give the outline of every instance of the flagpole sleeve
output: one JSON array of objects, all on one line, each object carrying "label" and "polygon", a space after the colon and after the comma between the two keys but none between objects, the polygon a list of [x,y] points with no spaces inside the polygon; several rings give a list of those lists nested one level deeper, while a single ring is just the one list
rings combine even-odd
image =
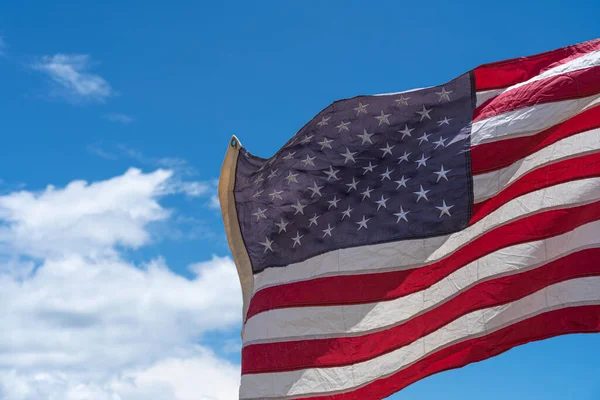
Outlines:
[{"label": "flagpole sleeve", "polygon": [[238,158],[242,146],[239,140],[236,136],[232,136],[222,165],[218,189],[219,199],[222,217],[228,242],[238,274],[241,286],[243,298],[243,321],[245,319],[250,299],[253,293],[254,287],[254,279],[251,264],[242,236],[238,219],[234,195],[234,191]]}]

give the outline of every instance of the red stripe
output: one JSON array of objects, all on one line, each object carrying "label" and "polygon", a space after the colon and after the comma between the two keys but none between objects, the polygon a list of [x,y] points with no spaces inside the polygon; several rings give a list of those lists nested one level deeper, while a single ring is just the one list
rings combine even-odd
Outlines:
[{"label": "red stripe", "polygon": [[242,374],[276,372],[310,368],[341,366],[364,361],[377,357],[407,345],[422,337],[435,331],[462,316],[474,311],[512,302],[538,291],[550,285],[576,278],[600,275],[600,249],[595,248],[580,251],[549,263],[544,266],[518,274],[503,277],[478,284],[437,307],[402,324],[382,331],[353,337],[306,340],[250,345],[242,349]]},{"label": "red stripe", "polygon": [[503,93],[487,101],[474,111],[473,122],[480,121],[498,115],[519,109],[536,105],[590,96],[600,91],[600,67],[594,67],[586,69],[580,70],[555,76],[524,85],[520,87]]},{"label": "red stripe", "polygon": [[499,208],[511,200],[531,192],[547,187],[570,181],[595,177],[600,176],[600,148],[598,153],[591,154],[573,159],[569,159],[554,163],[534,170],[524,175],[505,188],[499,193],[490,199],[477,203],[473,205],[473,215],[469,224],[472,225]]},{"label": "red stripe", "polygon": [[452,345],[434,353],[390,376],[373,382],[353,391],[332,395],[310,397],[310,400],[345,400],[368,399],[382,399],[428,376],[444,371],[458,368],[493,357],[520,345],[562,335],[576,333],[595,333],[600,332],[600,306],[592,305],[572,307],[552,311],[521,321],[482,337],[469,340]]},{"label": "red stripe", "polygon": [[586,223],[600,219],[600,201],[576,207],[546,211],[511,222],[496,228],[473,240],[457,250],[451,255],[430,265],[412,269],[380,273],[326,277],[269,287],[256,292],[249,305],[248,318],[267,310],[292,307],[371,303],[398,298],[427,288],[470,262],[505,247],[559,235]]},{"label": "red stripe", "polygon": [[577,115],[547,130],[532,136],[509,139],[496,142],[478,145],[471,148],[472,173],[476,175],[503,168],[560,140],[582,132],[596,128],[600,126],[600,106],[596,106]]},{"label": "red stripe", "polygon": [[483,65],[474,69],[476,89],[478,91],[497,89],[507,87],[528,80],[544,71],[557,65],[563,64],[568,61],[600,48],[600,39],[593,40],[526,57],[516,58]]}]

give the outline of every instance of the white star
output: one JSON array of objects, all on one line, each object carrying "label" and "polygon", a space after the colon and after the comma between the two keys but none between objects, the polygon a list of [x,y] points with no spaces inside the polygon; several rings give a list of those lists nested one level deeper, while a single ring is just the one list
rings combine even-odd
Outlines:
[{"label": "white star", "polygon": [[358,107],[354,108],[355,111],[357,111],[357,116],[361,114],[362,113],[367,114],[366,106],[367,107],[370,105],[368,104],[363,105],[360,101]]},{"label": "white star", "polygon": [[419,142],[419,146],[420,145],[425,141],[429,142],[428,137],[432,135],[431,134],[427,134],[425,131],[422,136],[418,138]]},{"label": "white star", "polygon": [[374,190],[367,187],[367,189],[363,192],[360,194],[363,196],[362,200],[364,201],[366,197],[369,197],[370,199],[370,193]]},{"label": "white star", "polygon": [[418,196],[416,202],[419,202],[420,199],[423,198],[427,201],[428,201],[428,199],[426,195],[430,190],[424,190],[421,184],[420,187],[420,191],[416,192],[412,192]]},{"label": "white star", "polygon": [[454,207],[453,205],[447,206],[445,202],[445,200],[443,200],[443,203],[441,207],[436,206],[437,209],[441,211],[439,218],[440,218],[445,214],[451,217],[449,210]]},{"label": "white star", "polygon": [[378,204],[377,210],[378,210],[382,207],[387,208],[386,203],[389,199],[390,198],[384,198],[384,196],[382,195],[380,200],[376,200],[378,201],[374,202]]},{"label": "white star", "polygon": [[318,225],[317,220],[320,216],[315,213],[313,217],[309,219],[310,222],[309,227],[313,225],[314,223],[317,227]]},{"label": "white star", "polygon": [[273,178],[277,176],[278,169],[274,170],[272,170],[268,176],[267,178],[269,179]]},{"label": "white star", "polygon": [[424,105],[422,111],[418,111],[417,113],[421,115],[420,121],[421,121],[425,118],[431,119],[431,118],[429,114],[432,110],[433,109],[426,109]]},{"label": "white star", "polygon": [[347,146],[346,148],[346,152],[344,153],[340,153],[345,159],[344,165],[345,164],[349,161],[356,162],[355,158],[354,160],[354,154],[355,156],[356,152],[350,152],[350,151]]},{"label": "white star", "polygon": [[288,154],[282,158],[284,159],[282,160],[288,160],[292,159],[295,154],[295,152],[288,152]]},{"label": "white star", "polygon": [[323,187],[324,186],[318,186],[315,180],[314,182],[314,186],[312,187],[308,187],[308,191],[309,190],[312,192],[311,197],[312,198],[317,194],[322,197],[322,195],[320,191]]},{"label": "white star", "polygon": [[436,146],[434,149],[436,149],[440,146],[445,147],[445,142],[447,139],[440,136],[440,139],[437,141],[432,143],[437,145]]},{"label": "white star", "polygon": [[332,148],[330,144],[334,140],[330,140],[326,137],[324,137],[322,141],[317,143],[320,145],[321,145],[321,150],[322,150],[326,147],[331,149]]},{"label": "white star", "polygon": [[392,155],[392,150],[395,145],[389,146],[389,143],[386,143],[386,147],[384,148],[380,148],[381,151],[383,151],[382,158],[383,158],[388,154]]},{"label": "white star", "polygon": [[252,215],[256,216],[258,222],[261,218],[265,219],[267,218],[265,214],[266,210],[267,209],[261,209],[259,206],[257,212],[253,213]]},{"label": "white star", "polygon": [[255,192],[252,196],[252,198],[256,198],[260,196],[264,191],[265,190],[259,190]]},{"label": "white star", "polygon": [[327,236],[332,236],[331,233],[334,228],[335,227],[331,227],[329,223],[327,229],[323,230],[324,233],[323,238],[325,238]]},{"label": "white star", "polygon": [[371,136],[375,135],[372,132],[371,134],[367,133],[366,129],[364,129],[364,133],[362,135],[358,134],[360,135],[356,135],[363,140],[362,141],[361,145],[363,145],[367,142],[371,144],[373,144],[373,142],[371,140]]},{"label": "white star", "polygon": [[254,184],[256,185],[257,184],[263,181],[264,181],[263,175],[261,174],[260,173],[253,183]]},{"label": "white star", "polygon": [[405,124],[405,128],[403,130],[397,131],[401,133],[402,133],[402,139],[403,139],[407,136],[412,137],[411,133],[414,129],[415,128],[409,129],[407,125],[408,124]]},{"label": "white star", "polygon": [[394,182],[398,184],[397,189],[399,189],[401,187],[407,187],[406,185],[407,181],[411,179],[412,178],[405,179],[404,174],[401,179],[398,181],[396,181]]},{"label": "white star", "polygon": [[265,247],[264,252],[268,252],[266,251],[268,250],[272,252],[273,252],[272,245],[273,243],[274,242],[268,239],[270,238],[266,237],[265,242],[261,242],[259,243]]},{"label": "white star", "polygon": [[438,175],[436,182],[439,182],[440,179],[443,178],[447,181],[448,181],[447,175],[446,174],[452,170],[444,170],[444,168],[442,164],[441,167],[440,171],[436,172],[433,173],[437,175]]},{"label": "white star", "polygon": [[446,118],[448,117],[444,117],[444,119],[437,121],[439,127],[440,126],[445,125],[443,124],[449,125],[449,121],[453,120],[451,119]]},{"label": "white star", "polygon": [[342,220],[346,217],[351,217],[351,213],[354,209],[349,206],[348,205],[348,209],[342,212]]},{"label": "white star", "polygon": [[326,202],[330,204],[328,208],[329,209],[333,208],[331,207],[337,208],[337,203],[341,200],[337,199],[337,196],[334,196],[334,199],[328,201]]},{"label": "white star", "polygon": [[409,162],[408,156],[412,153],[409,153],[405,151],[403,155],[397,159],[399,160],[398,164],[402,163],[404,161]]},{"label": "white star", "polygon": [[289,184],[293,183],[291,182],[298,183],[297,179],[295,178],[300,174],[292,174],[292,172],[290,171],[288,171],[288,176],[284,178],[286,179],[288,184]]},{"label": "white star", "polygon": [[346,122],[342,121],[336,128],[338,129],[338,133],[342,131],[342,130],[346,131],[350,131],[349,130],[348,126],[352,123],[350,122]]},{"label": "white star", "polygon": [[292,138],[289,142],[285,147],[286,148],[290,147],[291,146],[296,142],[297,138],[298,137],[292,137]]},{"label": "white star", "polygon": [[363,214],[362,220],[355,223],[359,225],[359,226],[357,230],[359,230],[364,227],[366,229],[368,229],[367,222],[371,219],[365,219],[365,217]]},{"label": "white star", "polygon": [[271,195],[271,200],[274,200],[275,198],[280,199],[282,199],[281,194],[283,191],[282,190],[278,191],[274,189],[272,193],[269,194],[270,197]]},{"label": "white star", "polygon": [[349,193],[352,189],[357,190],[357,185],[359,182],[360,181],[356,181],[354,177],[352,179],[352,183],[345,185],[349,187],[348,191]]},{"label": "white star", "polygon": [[390,174],[395,170],[389,170],[389,167],[386,167],[386,171],[382,174],[379,175],[382,176],[382,181],[386,179],[391,180]]},{"label": "white star", "polygon": [[442,102],[440,101],[445,100],[450,101],[449,94],[453,92],[454,91],[447,91],[446,92],[445,87],[443,87],[441,92],[437,92],[435,93],[439,96],[439,100],[437,101]]},{"label": "white star", "polygon": [[388,118],[392,115],[390,114],[384,114],[383,110],[382,109],[380,116],[376,116],[375,118],[379,121],[379,125],[377,126],[381,126],[382,123],[387,123],[385,124],[390,125],[389,119]]},{"label": "white star", "polygon": [[326,117],[328,118],[322,117],[322,120],[316,124],[320,127],[324,127],[322,126],[328,125],[328,121],[329,121],[331,117]]},{"label": "white star", "polygon": [[293,247],[296,247],[296,245],[301,245],[301,241],[300,243],[301,237],[302,239],[304,235],[300,235],[298,230],[297,233],[296,237],[293,237],[292,239],[294,242]]},{"label": "white star", "polygon": [[309,135],[305,135],[305,136],[301,142],[299,143],[304,144],[308,143],[312,140],[313,136],[314,135],[307,136]]},{"label": "white star", "polygon": [[417,169],[421,167],[422,166],[426,166],[426,162],[430,157],[425,158],[424,154],[422,154],[422,157],[418,160],[416,160],[417,164],[418,162]]},{"label": "white star", "polygon": [[300,200],[297,200],[297,203],[290,206],[296,210],[294,214],[295,215],[299,213],[303,215],[304,215],[304,211],[303,211],[306,206],[306,205],[301,204]]},{"label": "white star", "polygon": [[407,222],[408,222],[406,215],[411,211],[404,211],[402,207],[401,205],[400,212],[392,214],[398,217],[397,222],[398,223],[401,221],[399,220],[403,220]]},{"label": "white star", "polygon": [[366,170],[365,171],[363,174],[364,175],[368,172],[373,172],[373,169],[378,165],[372,165],[371,161],[370,163],[369,161],[369,166],[365,167],[361,167]]},{"label": "white star", "polygon": [[335,179],[335,180],[339,179],[337,176],[337,172],[338,174],[339,170],[334,170],[331,165],[329,171],[324,171],[324,173],[328,176],[327,181],[328,181],[331,179]]},{"label": "white star", "polygon": [[408,104],[407,100],[411,99],[409,98],[411,97],[406,97],[406,98],[402,95],[401,94],[400,98],[395,100],[395,101],[397,104],[397,106],[404,105],[402,106],[407,106]]},{"label": "white star", "polygon": [[315,166],[314,162],[312,161],[316,159],[316,156],[311,157],[309,156],[311,155],[307,154],[305,159],[300,161],[304,164],[305,168],[306,167],[310,165],[311,166]]},{"label": "white star", "polygon": [[285,232],[287,232],[286,228],[289,223],[282,218],[281,219],[279,223],[275,223],[275,225],[279,227],[279,229],[278,233]]}]

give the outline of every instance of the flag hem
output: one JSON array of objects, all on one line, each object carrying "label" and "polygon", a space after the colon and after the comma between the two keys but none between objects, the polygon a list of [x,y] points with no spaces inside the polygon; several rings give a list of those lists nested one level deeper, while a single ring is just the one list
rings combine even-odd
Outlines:
[{"label": "flag hem", "polygon": [[254,291],[254,279],[250,259],[245,247],[238,220],[234,194],[235,180],[239,154],[242,146],[238,138],[234,134],[230,141],[224,159],[221,170],[218,189],[219,202],[226,234],[231,253],[237,270],[242,291],[243,301],[243,309],[242,320],[245,320],[250,300]]}]

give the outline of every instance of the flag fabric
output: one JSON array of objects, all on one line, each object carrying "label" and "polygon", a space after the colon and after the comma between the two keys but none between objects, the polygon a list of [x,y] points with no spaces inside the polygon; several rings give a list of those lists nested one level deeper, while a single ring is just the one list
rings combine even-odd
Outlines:
[{"label": "flag fabric", "polygon": [[250,154],[234,136],[222,168],[219,192],[225,227],[245,295],[240,399],[381,399],[429,375],[492,357],[517,345],[569,333],[600,332],[600,38],[541,54],[480,66],[440,86],[399,93],[359,96],[332,103],[305,125],[272,157],[265,159]]}]

